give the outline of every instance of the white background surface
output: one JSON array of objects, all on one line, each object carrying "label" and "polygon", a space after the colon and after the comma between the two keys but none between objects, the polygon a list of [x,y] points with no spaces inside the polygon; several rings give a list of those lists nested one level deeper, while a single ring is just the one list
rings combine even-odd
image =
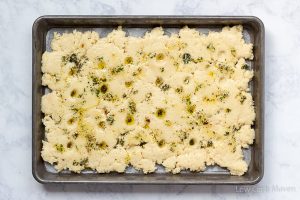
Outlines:
[{"label": "white background surface", "polygon": [[[59,199],[135,199],[240,199],[298,199],[300,194],[300,175],[299,171],[300,163],[299,155],[300,151],[300,60],[300,1],[296,0],[277,1],[243,0],[245,1],[191,0],[105,0],[100,1],[86,0],[79,1],[73,0],[45,0],[41,1],[27,0],[0,0],[0,200],[19,199],[41,200],[46,199],[54,200]],[[265,147],[265,174],[263,179],[258,185],[246,187],[224,186],[133,186],[89,185],[59,185],[43,186],[34,180],[31,173],[31,44],[31,29],[34,21],[37,17],[47,14],[133,14],[182,15],[186,14],[199,15],[255,15],[262,19],[265,25],[266,33],[266,76]]]}]

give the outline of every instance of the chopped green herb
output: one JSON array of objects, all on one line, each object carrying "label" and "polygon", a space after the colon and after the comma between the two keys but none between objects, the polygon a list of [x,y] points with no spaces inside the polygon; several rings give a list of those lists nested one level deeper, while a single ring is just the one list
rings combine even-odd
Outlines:
[{"label": "chopped green herb", "polygon": [[248,98],[246,96],[241,93],[240,92],[237,96],[237,97],[241,104],[245,103],[243,102]]},{"label": "chopped green herb", "polygon": [[166,120],[165,123],[166,126],[171,126],[172,124],[173,123],[169,120]]},{"label": "chopped green herb", "polygon": [[229,92],[225,91],[221,91],[216,94],[216,98],[221,101],[222,101],[228,97],[229,96]]},{"label": "chopped green herb", "polygon": [[174,152],[176,147],[176,143],[171,143],[170,146],[170,151],[173,152]]},{"label": "chopped green herb", "polygon": [[91,76],[93,83],[93,85],[98,85],[100,82],[99,78],[98,78],[95,76]]},{"label": "chopped green herb", "polygon": [[101,82],[106,82],[108,80],[104,77],[103,77],[101,78],[100,79]]},{"label": "chopped green herb", "polygon": [[110,93],[106,93],[103,97],[104,100],[109,101],[113,101],[114,99],[113,95]]},{"label": "chopped green herb", "polygon": [[126,57],[124,63],[127,64],[132,64],[133,62],[133,58],[131,56],[127,56],[129,57]]},{"label": "chopped green herb", "polygon": [[94,91],[97,97],[99,97],[100,91],[100,89],[98,88],[96,89],[92,89],[92,91]]},{"label": "chopped green herb", "polygon": [[187,105],[191,105],[191,99],[189,95],[185,97],[184,96],[184,100]]},{"label": "chopped green herb", "polygon": [[79,166],[83,166],[87,164],[88,160],[88,158],[84,158],[86,159],[81,160],[79,164],[81,165]]},{"label": "chopped green herb", "polygon": [[198,84],[195,88],[195,92],[196,92],[200,91],[198,90],[204,87],[204,85],[202,84]]},{"label": "chopped green herb", "polygon": [[183,131],[179,133],[181,134],[179,136],[181,141],[185,141],[183,140],[187,139],[187,134],[188,136],[187,132]]},{"label": "chopped green herb", "polygon": [[156,56],[156,53],[150,53],[149,52],[148,57],[152,59],[153,58]]},{"label": "chopped green herb", "polygon": [[182,86],[180,87],[175,89],[175,92],[178,93],[182,93],[183,91],[183,87]]},{"label": "chopped green herb", "polygon": [[139,145],[140,146],[142,147],[146,144],[148,143],[144,141],[141,141]]},{"label": "chopped green herb", "polygon": [[192,59],[192,60],[194,63],[198,63],[203,62],[203,58],[201,57],[200,57],[196,59]]},{"label": "chopped green herb", "polygon": [[184,79],[184,83],[187,84],[189,83],[189,77],[187,77]]},{"label": "chopped green herb", "polygon": [[58,152],[63,153],[65,150],[63,145],[61,144],[55,144],[55,147]]},{"label": "chopped green herb", "polygon": [[233,57],[234,56],[235,58],[236,54],[236,50],[235,49],[231,49],[231,53]]},{"label": "chopped green herb", "polygon": [[142,71],[142,68],[139,67],[135,72],[134,71],[132,75],[135,76],[139,75]]},{"label": "chopped green herb", "polygon": [[69,75],[72,76],[78,73],[78,68],[74,67],[72,67],[69,72]]},{"label": "chopped green herb", "polygon": [[122,138],[118,138],[117,141],[117,146],[118,144],[122,146],[124,145],[124,139]]},{"label": "chopped green herb", "polygon": [[96,146],[100,149],[104,150],[105,149],[108,147],[107,143],[104,141],[103,141],[99,143],[96,143]]},{"label": "chopped green herb", "polygon": [[76,131],[73,135],[73,138],[76,139],[77,139],[77,138],[79,135]]},{"label": "chopped green herb", "polygon": [[240,130],[242,128],[240,126],[236,127],[238,126],[233,126],[233,131],[236,132]]},{"label": "chopped green herb", "polygon": [[75,64],[77,66],[79,63],[79,61],[76,55],[77,54],[71,54],[71,56],[70,56],[68,61]]},{"label": "chopped green herb", "polygon": [[241,104],[243,104],[246,99],[247,99],[245,95],[244,95],[240,97],[242,98],[240,100]]},{"label": "chopped green herb", "polygon": [[207,143],[207,147],[209,147],[213,146],[213,142],[212,141],[208,141]]},{"label": "chopped green herb", "polygon": [[106,119],[106,120],[110,126],[111,125],[114,123],[114,115],[108,115]]},{"label": "chopped green herb", "polygon": [[146,94],[146,99],[144,100],[149,101],[152,96],[152,93],[151,92]]},{"label": "chopped green herb", "polygon": [[187,111],[191,114],[195,111],[196,105],[191,105],[187,106]]},{"label": "chopped green herb", "polygon": [[247,70],[249,70],[249,66],[246,64],[245,64],[240,68]]},{"label": "chopped green herb", "polygon": [[98,57],[98,68],[100,69],[104,69],[106,67],[106,63],[103,58],[104,57],[100,57],[99,59]]},{"label": "chopped green herb", "polygon": [[215,48],[211,42],[207,47],[207,49],[213,52],[215,51]]},{"label": "chopped green herb", "polygon": [[188,53],[184,53],[182,57],[184,64],[188,64],[192,59],[190,54]]},{"label": "chopped green herb", "polygon": [[149,128],[150,120],[151,119],[146,117],[145,120],[145,124],[143,128],[146,128],[144,129]]},{"label": "chopped green herb", "polygon": [[198,119],[200,123],[200,124],[204,125],[208,125],[209,123],[207,117],[206,118],[205,114],[201,113],[198,115]]},{"label": "chopped green herb", "polygon": [[155,82],[156,86],[161,86],[163,83],[163,79],[161,77],[157,77]]},{"label": "chopped green herb", "polygon": [[119,73],[124,70],[124,68],[121,64],[121,66],[118,66],[112,69],[111,72],[112,74],[116,74]]},{"label": "chopped green herb", "polygon": [[161,86],[161,90],[164,91],[165,91],[169,90],[170,86],[171,85],[165,84]]},{"label": "chopped green herb", "polygon": [[235,70],[233,70],[235,69],[227,65],[223,64],[219,64],[216,66],[221,73],[224,73],[233,74]]},{"label": "chopped green herb", "polygon": [[69,73],[70,75],[74,75],[78,73],[81,69],[81,68],[86,61],[88,60],[87,57],[84,56],[79,59],[75,53],[72,54],[68,56],[62,56],[62,61],[65,65],[66,64],[69,62],[74,64],[75,66],[71,68],[70,72]]},{"label": "chopped green herb", "polygon": [[131,113],[134,114],[136,111],[136,103],[134,101],[130,101],[128,106]]}]

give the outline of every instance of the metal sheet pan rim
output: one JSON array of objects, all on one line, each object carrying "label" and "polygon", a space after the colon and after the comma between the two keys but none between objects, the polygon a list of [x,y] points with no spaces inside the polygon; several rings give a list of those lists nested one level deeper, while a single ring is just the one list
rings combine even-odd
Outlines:
[{"label": "metal sheet pan rim", "polygon": [[[122,184],[192,184],[246,184],[256,184],[263,178],[263,167],[264,117],[264,26],[262,21],[258,18],[254,16],[200,16],[190,15],[186,16],[170,15],[159,16],[151,15],[126,15],[122,16],[118,15],[105,15],[101,16],[93,15],[50,15],[37,18],[33,24],[32,29],[32,100],[32,173],[34,178],[41,183],[102,183],[111,184],[115,183]],[[39,101],[40,95],[38,92],[41,86],[40,81],[41,74],[39,69],[41,64],[37,56],[41,56],[41,49],[37,48],[43,46],[43,42],[38,36],[42,30],[46,31],[40,27],[42,23],[47,27],[47,23],[54,20],[62,22],[65,21],[69,21],[56,26],[61,27],[79,27],[71,23],[75,20],[82,23],[87,22],[90,20],[112,20],[126,22],[126,20],[154,20],[161,21],[161,25],[164,26],[164,22],[168,20],[172,21],[176,20],[189,21],[189,20],[195,24],[199,23],[200,25],[207,24],[223,26],[226,24],[237,24],[237,22],[250,23],[254,23],[258,32],[255,36],[261,42],[255,46],[256,50],[260,52],[258,56],[257,66],[260,70],[257,75],[259,98],[258,96],[259,112],[257,114],[259,117],[259,140],[260,140],[257,152],[260,152],[257,159],[258,163],[258,167],[254,178],[231,178],[232,176],[228,176],[220,175],[220,179],[209,179],[210,175],[203,174],[199,179],[186,180],[186,178],[175,178],[176,182],[172,179],[162,179],[162,177],[155,178],[147,178],[148,175],[139,175],[135,178],[126,179],[118,179],[118,175],[105,179],[106,175],[103,179],[99,179],[102,174],[94,174],[99,178],[95,179],[90,176],[81,177],[77,179],[73,179],[67,176],[61,177],[55,177],[47,176],[46,172],[39,167],[40,153],[36,148],[41,146],[41,138],[37,127],[41,122],[41,118],[38,114],[40,111]],[[97,27],[97,22],[94,21],[90,26],[83,26],[86,27]]]}]

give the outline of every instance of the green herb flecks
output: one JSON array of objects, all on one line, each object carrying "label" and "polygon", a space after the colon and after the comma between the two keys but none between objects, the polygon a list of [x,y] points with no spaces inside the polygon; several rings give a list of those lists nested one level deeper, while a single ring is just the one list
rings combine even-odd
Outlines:
[{"label": "green herb flecks", "polygon": [[78,59],[76,54],[71,54],[68,60],[69,62],[74,63],[77,67],[79,64],[79,59]]},{"label": "green herb flecks", "polygon": [[207,47],[208,50],[212,52],[216,51],[215,50],[215,48],[213,44],[211,42]]},{"label": "green herb flecks", "polygon": [[236,50],[235,49],[231,49],[231,55],[234,57],[236,57]]},{"label": "green herb flecks", "polygon": [[203,57],[198,57],[200,58],[192,59],[192,61],[196,64],[202,62],[203,62]]},{"label": "green herb flecks", "polygon": [[157,86],[161,86],[163,83],[163,79],[161,77],[157,77],[155,81],[155,85]]},{"label": "green herb flecks", "polygon": [[170,89],[170,85],[166,84],[164,84],[160,87],[162,91],[166,91]]},{"label": "green herb flecks", "polygon": [[129,56],[125,58],[124,63],[128,65],[128,64],[132,64],[133,62],[133,58],[130,56]]},{"label": "green herb flecks", "polygon": [[151,99],[152,95],[152,93],[150,92],[145,95],[145,100],[148,101]]},{"label": "green herb flecks", "polygon": [[112,125],[114,123],[115,119],[114,120],[114,115],[108,115],[106,119],[107,123],[110,125]]},{"label": "green herb flecks", "polygon": [[108,101],[115,101],[115,97],[110,93],[106,93],[103,97],[103,100]]},{"label": "green herb flecks", "polygon": [[124,68],[121,64],[120,66],[114,67],[111,71],[112,74],[115,75],[119,73],[124,70]]},{"label": "green herb flecks", "polygon": [[150,122],[151,121],[150,118],[146,117],[145,118],[145,125],[142,127],[146,129],[149,128]]},{"label": "green herb flecks", "polygon": [[192,59],[190,54],[188,53],[184,53],[182,57],[182,59],[184,64],[188,64]]},{"label": "green herb flecks", "polygon": [[134,101],[130,101],[128,105],[129,109],[129,110],[133,115],[136,111],[136,103]]},{"label": "green herb flecks", "polygon": [[249,66],[246,64],[245,64],[240,68],[247,70],[249,70]]},{"label": "green herb flecks", "polygon": [[208,141],[207,143],[207,147],[212,147],[213,146],[213,142],[212,141]]},{"label": "green herb flecks", "polygon": [[175,92],[179,94],[183,92],[183,87],[181,86],[177,88],[176,87]]},{"label": "green herb flecks", "polygon": [[220,91],[216,94],[216,98],[220,101],[221,101],[221,102],[229,96],[229,92],[225,91]]},{"label": "green herb flecks", "polygon": [[74,65],[75,66],[70,69],[69,75],[76,75],[79,71],[80,73],[80,71],[82,67],[86,62],[88,59],[84,56],[80,57],[82,58],[78,58],[78,56],[74,53],[70,54],[72,55],[64,56],[62,56],[62,61],[65,66],[68,63],[73,63]]},{"label": "green herb flecks", "polygon": [[105,150],[108,146],[108,145],[105,141],[101,141],[103,142],[97,143],[96,144],[97,149]]},{"label": "green herb flecks", "polygon": [[58,152],[63,153],[65,150],[64,146],[61,144],[55,144],[55,147]]},{"label": "green herb flecks", "polygon": [[198,122],[202,125],[208,125],[209,123],[207,117],[204,113],[198,113],[197,119],[198,117]]}]

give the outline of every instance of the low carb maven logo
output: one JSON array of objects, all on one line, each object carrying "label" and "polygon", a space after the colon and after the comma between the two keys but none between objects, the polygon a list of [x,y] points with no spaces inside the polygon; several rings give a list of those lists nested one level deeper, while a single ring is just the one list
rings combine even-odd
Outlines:
[{"label": "low carb maven logo", "polygon": [[235,188],[235,192],[240,193],[260,193],[277,192],[296,192],[296,188],[297,187],[288,185],[290,186],[283,185],[285,186],[279,185],[263,185],[259,186],[236,186]]}]

